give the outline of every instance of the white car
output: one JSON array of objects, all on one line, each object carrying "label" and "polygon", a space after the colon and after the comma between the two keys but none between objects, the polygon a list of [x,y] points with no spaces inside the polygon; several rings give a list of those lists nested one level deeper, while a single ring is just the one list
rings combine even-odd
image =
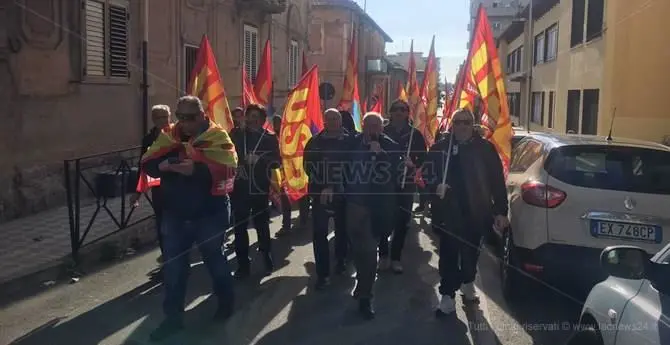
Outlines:
[{"label": "white car", "polygon": [[503,293],[510,301],[525,296],[529,274],[548,281],[565,280],[581,283],[589,287],[605,277],[597,262],[602,249],[614,245],[637,244],[650,253],[659,251],[670,238],[670,148],[660,144],[636,140],[622,139],[607,140],[603,137],[584,135],[565,135],[535,132],[527,134],[514,149],[507,182],[510,227],[495,234],[494,238],[499,240],[501,257],[501,281]]},{"label": "white car", "polygon": [[578,329],[568,344],[573,345],[587,344],[598,345],[665,345],[670,344],[670,277],[670,244],[650,259],[646,250],[631,246],[615,246],[604,249],[600,260],[604,271],[610,275],[606,280],[593,287],[584,305],[580,318]]}]

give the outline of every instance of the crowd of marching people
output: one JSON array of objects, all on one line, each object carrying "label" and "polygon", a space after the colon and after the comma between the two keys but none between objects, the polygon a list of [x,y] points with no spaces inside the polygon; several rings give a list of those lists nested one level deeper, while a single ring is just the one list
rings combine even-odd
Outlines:
[{"label": "crowd of marching people", "polygon": [[[401,275],[405,238],[409,230],[416,193],[421,194],[419,210],[431,208],[431,224],[439,238],[440,302],[436,310],[437,317],[455,313],[456,292],[460,290],[464,303],[477,303],[478,298],[473,284],[481,240],[492,227],[506,228],[508,206],[502,165],[495,147],[476,131],[475,115],[469,110],[459,109],[451,117],[451,131],[443,133],[429,149],[421,133],[409,121],[410,108],[406,101],[396,100],[390,106],[388,119],[377,113],[366,113],[362,120],[362,131],[357,133],[351,114],[330,108],[323,113],[324,129],[309,140],[304,148],[304,170],[309,179],[307,196],[299,200],[300,225],[305,226],[311,221],[317,289],[327,289],[332,273],[343,274],[351,262],[356,272],[356,286],[352,294],[357,301],[360,314],[367,319],[374,319],[373,294],[377,271],[386,269]],[[248,228],[251,221],[257,233],[259,252],[265,274],[271,274],[275,268],[270,230],[271,173],[282,165],[278,137],[266,129],[267,114],[264,107],[254,104],[233,110],[234,127],[229,133],[208,119],[198,97],[186,96],[179,99],[174,112],[175,124],[170,124],[171,112],[168,106],[156,106],[151,110],[155,127],[144,139],[145,150],[140,163],[141,170],[152,178],[160,178],[160,186],[152,189],[162,260],[162,277],[165,288],[164,311],[166,318],[150,337],[154,340],[161,340],[181,330],[189,261],[189,251],[195,243],[213,280],[213,289],[220,304],[214,318],[223,321],[234,314],[234,279],[244,279],[251,274]],[[228,227],[233,229],[237,265],[232,273],[222,248]],[[285,192],[281,197],[283,221],[277,237],[291,233],[291,204]],[[335,258],[331,261],[328,236],[331,217],[334,224]],[[280,134],[281,117],[275,117],[270,121],[275,133]]]}]

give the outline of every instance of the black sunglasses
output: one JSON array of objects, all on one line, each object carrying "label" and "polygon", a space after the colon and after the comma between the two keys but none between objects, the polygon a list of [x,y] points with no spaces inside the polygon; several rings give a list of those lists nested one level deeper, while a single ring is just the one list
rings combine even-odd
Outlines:
[{"label": "black sunglasses", "polygon": [[462,125],[469,126],[473,125],[473,122],[469,120],[453,120],[453,123],[456,125]]},{"label": "black sunglasses", "polygon": [[406,107],[391,107],[390,111],[393,112],[409,112],[409,109]]},{"label": "black sunglasses", "polygon": [[182,121],[193,121],[197,119],[199,117],[200,113],[182,113],[178,112],[174,114],[176,115],[177,120]]}]

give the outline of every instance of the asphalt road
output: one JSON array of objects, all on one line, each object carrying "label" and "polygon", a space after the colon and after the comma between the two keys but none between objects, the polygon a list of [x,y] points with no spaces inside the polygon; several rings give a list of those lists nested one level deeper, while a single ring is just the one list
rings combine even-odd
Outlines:
[{"label": "asphalt road", "polygon": [[[163,344],[240,344],[344,345],[409,344],[491,345],[500,344],[564,344],[579,313],[584,296],[576,297],[553,287],[540,288],[521,305],[508,306],[501,297],[498,280],[498,263],[489,249],[483,251],[479,265],[480,271],[476,282],[481,298],[480,306],[464,308],[458,298],[457,317],[436,320],[433,310],[438,301],[437,286],[439,279],[435,243],[428,224],[416,218],[416,224],[408,236],[404,258],[405,274],[381,273],[376,288],[376,320],[363,321],[356,315],[356,305],[350,295],[354,282],[349,276],[336,277],[327,291],[312,290],[314,269],[310,231],[302,230],[273,242],[279,269],[270,277],[260,277],[261,262],[252,269],[258,272],[251,280],[237,284],[238,310],[234,317],[225,324],[212,323],[211,318],[215,307],[214,298],[210,299],[210,282],[203,264],[195,262],[192,268],[187,299],[186,330]],[[156,267],[157,250],[152,250],[85,277],[75,284],[57,285],[38,295],[12,304],[0,311],[0,344],[69,345],[90,344],[130,345],[149,344],[148,334],[161,320],[161,285],[149,280],[147,273]],[[273,231],[279,230],[280,218],[273,218]]]}]

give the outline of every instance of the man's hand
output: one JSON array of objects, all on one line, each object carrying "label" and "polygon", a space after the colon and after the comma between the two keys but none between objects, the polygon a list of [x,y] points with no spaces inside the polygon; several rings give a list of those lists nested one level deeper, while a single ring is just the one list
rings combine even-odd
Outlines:
[{"label": "man's hand", "polygon": [[371,143],[370,141],[370,151],[376,153],[378,153],[382,151],[382,149],[380,143],[376,141],[372,141]]},{"label": "man's hand", "polygon": [[443,199],[446,193],[450,188],[451,187],[447,184],[439,184],[436,189],[436,194],[440,197],[438,198]]},{"label": "man's hand", "polygon": [[171,165],[167,159],[165,160],[163,160],[158,166],[159,171],[165,172],[170,171],[171,171]]},{"label": "man's hand", "polygon": [[259,158],[259,156],[255,154],[249,154],[246,156],[246,160],[248,164],[255,164],[258,162]]},{"label": "man's hand", "polygon": [[332,202],[333,196],[333,189],[331,188],[327,188],[323,189],[320,195],[320,203],[324,205],[330,204]]},{"label": "man's hand", "polygon": [[172,164],[171,167],[172,171],[173,171],[186,176],[190,176],[193,174],[194,170],[194,163],[191,159],[187,159],[177,164]]},{"label": "man's hand", "polygon": [[142,194],[143,193],[137,193],[131,197],[130,200],[130,204],[132,208],[137,208],[139,205],[139,199],[141,198]]},{"label": "man's hand", "polygon": [[404,161],[405,165],[407,168],[412,169],[416,167],[412,160],[409,156],[406,156]]},{"label": "man's hand", "polygon": [[501,215],[496,215],[494,218],[494,226],[496,230],[501,231],[509,226],[509,220],[507,216]]}]

